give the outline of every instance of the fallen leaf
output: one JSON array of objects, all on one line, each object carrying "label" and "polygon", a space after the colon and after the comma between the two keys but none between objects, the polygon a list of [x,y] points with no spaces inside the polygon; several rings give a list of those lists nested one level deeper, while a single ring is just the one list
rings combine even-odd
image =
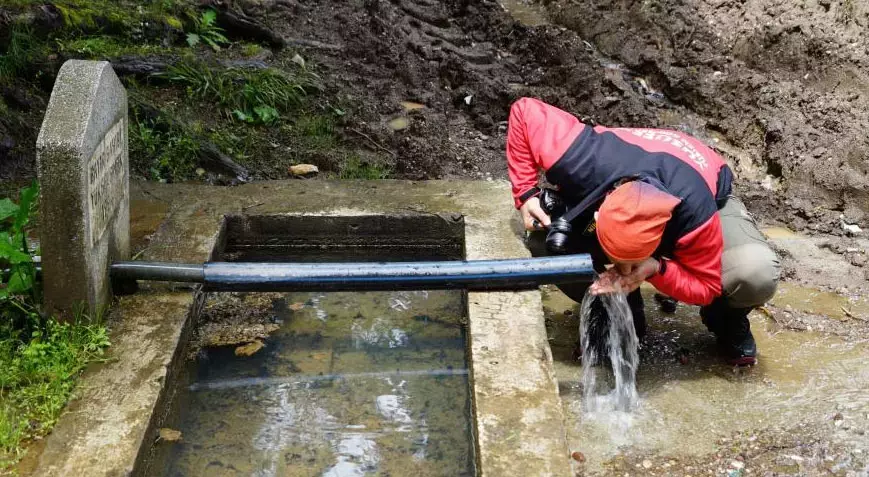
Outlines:
[{"label": "fallen leaf", "polygon": [[250,356],[254,354],[264,347],[263,341],[258,340],[254,340],[253,342],[237,347],[233,353],[237,356],[241,356],[245,357]]},{"label": "fallen leaf", "polygon": [[182,435],[181,431],[176,430],[169,428],[160,428],[158,434],[159,440],[170,442],[175,442],[181,440]]},{"label": "fallen leaf", "polygon": [[411,111],[423,109],[426,108],[424,104],[408,101],[403,101],[399,103],[401,104],[401,106],[407,111]]},{"label": "fallen leaf", "polygon": [[293,311],[298,311],[304,308],[305,304],[302,302],[297,302],[290,305],[289,304],[289,309]]},{"label": "fallen leaf", "polygon": [[388,124],[390,128],[396,131],[405,129],[409,126],[409,122],[407,118],[402,117],[398,117],[389,121]]}]

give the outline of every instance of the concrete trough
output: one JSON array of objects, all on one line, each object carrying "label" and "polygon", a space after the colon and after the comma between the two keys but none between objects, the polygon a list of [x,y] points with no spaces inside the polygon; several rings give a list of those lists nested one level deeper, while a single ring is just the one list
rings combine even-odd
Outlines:
[{"label": "concrete trough", "polygon": [[[526,257],[520,226],[512,208],[508,184],[501,182],[328,182],[285,181],[250,184],[232,189],[190,185],[133,184],[131,191],[131,227],[141,260],[191,263],[226,260],[319,260],[347,261],[347,257],[391,260],[454,259],[482,260]],[[151,448],[165,420],[186,356],[185,348],[205,297],[200,287],[179,284],[142,282],[139,293],[118,298],[112,310],[112,361],[91,367],[81,381],[76,400],[72,402],[39,455],[29,458],[35,475],[147,475]],[[571,469],[564,419],[544,324],[540,292],[534,291],[467,292],[469,357],[478,476],[570,475]]]}]

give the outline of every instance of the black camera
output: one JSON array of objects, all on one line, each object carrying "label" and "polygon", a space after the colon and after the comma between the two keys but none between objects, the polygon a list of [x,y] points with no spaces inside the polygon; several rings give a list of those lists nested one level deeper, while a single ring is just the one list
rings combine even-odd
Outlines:
[{"label": "black camera", "polygon": [[572,231],[572,226],[570,222],[561,217],[565,213],[567,208],[563,200],[555,190],[546,188],[542,190],[539,197],[541,208],[551,217],[551,222],[546,239],[546,247],[549,252],[555,254],[565,254],[569,252],[568,247],[569,236]]}]

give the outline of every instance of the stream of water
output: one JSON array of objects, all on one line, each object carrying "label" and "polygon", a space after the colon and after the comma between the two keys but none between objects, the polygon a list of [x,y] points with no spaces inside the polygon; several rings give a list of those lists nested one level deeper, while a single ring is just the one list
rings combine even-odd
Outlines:
[{"label": "stream of water", "polygon": [[614,437],[626,435],[633,424],[633,411],[637,408],[639,399],[636,384],[636,374],[639,360],[638,353],[638,339],[634,328],[632,314],[625,295],[620,293],[596,296],[587,293],[580,307],[580,341],[582,352],[581,386],[583,391],[583,409],[584,419],[598,423],[609,430]]},{"label": "stream of water", "polygon": [[[590,412],[603,411],[613,411],[630,412],[638,405],[638,399],[636,384],[636,373],[639,361],[638,352],[638,339],[634,328],[632,314],[625,294],[619,293],[596,296],[587,293],[581,305],[580,337],[582,352],[582,375],[581,379],[586,407]],[[597,381],[598,371],[602,370],[600,361],[603,357],[608,358],[613,378],[613,385],[611,389],[602,390]]]}]

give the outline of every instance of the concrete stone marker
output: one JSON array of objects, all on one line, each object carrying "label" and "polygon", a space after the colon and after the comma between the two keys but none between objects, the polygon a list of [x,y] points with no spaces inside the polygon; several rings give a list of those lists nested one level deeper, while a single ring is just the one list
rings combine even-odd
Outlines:
[{"label": "concrete stone marker", "polygon": [[49,310],[66,313],[83,304],[91,314],[109,303],[111,299],[109,272],[110,262],[129,259],[129,172],[127,94],[108,62],[70,60],[63,65],[57,77],[37,141],[38,174],[41,186],[40,231],[45,300]]}]

